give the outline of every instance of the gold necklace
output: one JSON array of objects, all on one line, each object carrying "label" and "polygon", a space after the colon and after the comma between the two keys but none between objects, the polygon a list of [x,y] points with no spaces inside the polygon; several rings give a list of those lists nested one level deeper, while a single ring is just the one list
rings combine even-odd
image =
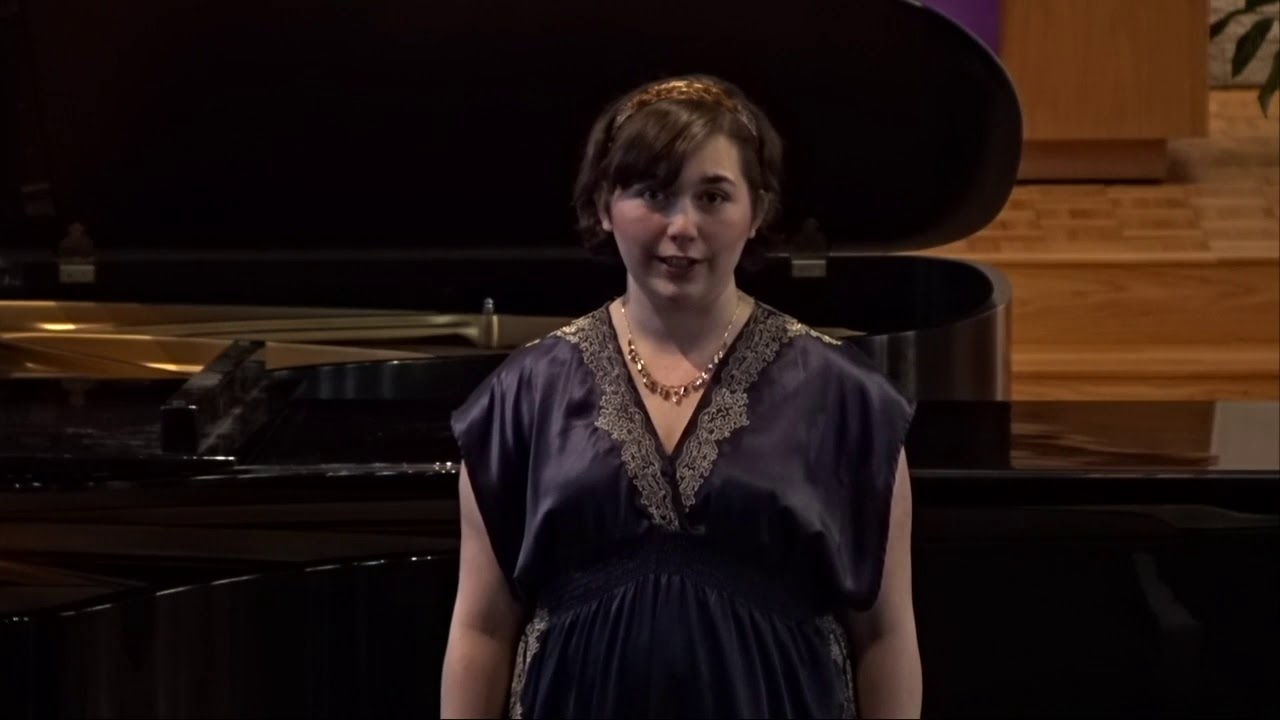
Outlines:
[{"label": "gold necklace", "polygon": [[740,292],[734,313],[724,334],[720,347],[702,371],[690,381],[682,385],[676,386],[666,385],[655,380],[649,373],[644,361],[640,356],[633,341],[632,330],[625,309],[626,304],[625,299],[620,303],[620,310],[627,328],[627,358],[634,365],[644,387],[664,400],[678,405],[692,393],[702,389],[709,381],[716,367],[727,351],[730,333],[742,306],[742,296]]}]

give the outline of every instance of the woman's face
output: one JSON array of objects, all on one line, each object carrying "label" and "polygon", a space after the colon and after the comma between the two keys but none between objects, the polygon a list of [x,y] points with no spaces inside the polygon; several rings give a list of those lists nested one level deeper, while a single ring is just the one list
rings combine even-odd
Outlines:
[{"label": "woman's face", "polygon": [[652,297],[682,303],[697,304],[715,301],[733,281],[733,274],[748,239],[754,235],[758,225],[753,216],[752,193],[743,176],[741,158],[737,147],[727,136],[712,136],[688,158],[674,187],[665,188],[643,185],[616,189],[600,217],[604,228],[614,234],[622,258],[633,283]]}]

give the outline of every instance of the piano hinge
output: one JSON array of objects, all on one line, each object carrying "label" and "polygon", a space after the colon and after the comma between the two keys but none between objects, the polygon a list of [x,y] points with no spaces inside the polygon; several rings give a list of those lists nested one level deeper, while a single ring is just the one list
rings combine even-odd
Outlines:
[{"label": "piano hinge", "polygon": [[791,276],[795,278],[819,278],[827,276],[827,258],[829,250],[828,243],[816,220],[809,218],[804,223],[800,231],[792,239],[790,251],[791,267]]},{"label": "piano hinge", "polygon": [[59,281],[64,284],[92,284],[96,282],[96,269],[93,243],[82,223],[73,223],[69,226],[67,234],[60,243],[58,251]]},{"label": "piano hinge", "polygon": [[493,298],[485,298],[483,302],[480,316],[477,341],[478,346],[484,348],[493,348],[497,346],[498,332],[498,322]]}]

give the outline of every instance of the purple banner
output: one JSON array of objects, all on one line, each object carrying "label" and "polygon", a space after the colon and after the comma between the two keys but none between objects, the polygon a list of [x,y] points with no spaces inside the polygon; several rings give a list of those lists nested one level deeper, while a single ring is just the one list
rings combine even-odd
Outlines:
[{"label": "purple banner", "polygon": [[999,53],[1000,18],[1001,0],[922,0],[922,4],[935,9],[952,19],[975,35],[995,53]]}]

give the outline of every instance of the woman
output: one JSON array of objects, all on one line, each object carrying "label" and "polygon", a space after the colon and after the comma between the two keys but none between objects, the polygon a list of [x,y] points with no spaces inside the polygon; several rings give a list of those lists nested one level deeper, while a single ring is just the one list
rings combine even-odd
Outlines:
[{"label": "woman", "polygon": [[442,716],[655,717],[918,717],[922,690],[911,592],[910,537],[911,498],[902,446],[913,407],[853,349],[740,292],[734,281],[739,261],[757,251],[777,206],[782,144],[764,114],[734,87],[713,77],[668,79],[636,89],[606,109],[591,131],[576,190],[578,216],[589,245],[614,251],[627,270],[624,295],[514,354],[455,413],[452,424],[463,454],[461,572],[442,681]]}]

